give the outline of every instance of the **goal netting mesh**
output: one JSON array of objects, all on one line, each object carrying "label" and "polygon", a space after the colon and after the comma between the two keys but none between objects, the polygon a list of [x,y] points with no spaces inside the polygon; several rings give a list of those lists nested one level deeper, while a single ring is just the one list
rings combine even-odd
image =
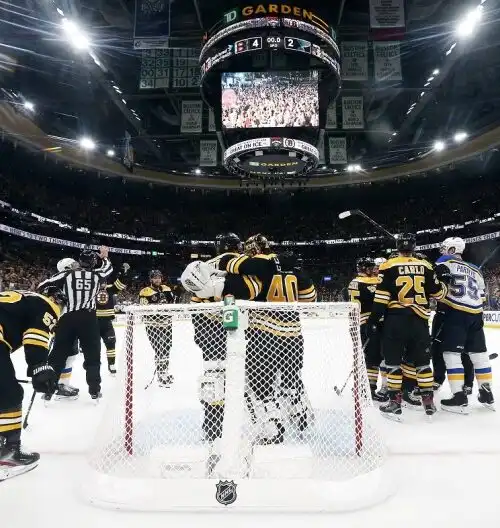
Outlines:
[{"label": "goal netting mesh", "polygon": [[350,303],[283,304],[256,303],[237,301],[237,312],[228,316],[222,303],[128,307],[122,345],[118,358],[116,385],[112,394],[106,394],[102,404],[107,406],[88,463],[88,474],[84,480],[84,494],[92,503],[109,507],[155,511],[161,510],[227,508],[291,510],[344,510],[362,507],[380,500],[387,494],[382,470],[387,452],[376,427],[359,332],[359,307]]}]

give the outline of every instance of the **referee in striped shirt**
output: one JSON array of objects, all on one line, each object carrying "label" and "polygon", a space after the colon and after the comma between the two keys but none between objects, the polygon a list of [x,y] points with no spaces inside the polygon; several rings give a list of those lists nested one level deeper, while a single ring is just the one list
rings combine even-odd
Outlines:
[{"label": "referee in striped shirt", "polygon": [[52,349],[48,361],[59,377],[66,363],[68,356],[72,354],[72,347],[75,340],[79,340],[84,357],[84,367],[86,371],[86,378],[91,398],[97,400],[100,396],[101,383],[100,368],[100,336],[98,322],[96,315],[96,302],[101,283],[112,273],[113,269],[108,257],[108,248],[102,245],[99,254],[88,249],[83,250],[77,264],[71,269],[63,271],[44,281],[39,286],[39,290],[51,285],[58,285],[64,292],[68,300],[62,316],[57,325]]}]

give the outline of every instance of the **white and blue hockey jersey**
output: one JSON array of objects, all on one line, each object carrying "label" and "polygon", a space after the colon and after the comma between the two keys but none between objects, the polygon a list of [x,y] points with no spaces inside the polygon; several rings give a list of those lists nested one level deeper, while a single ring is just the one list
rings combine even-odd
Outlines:
[{"label": "white and blue hockey jersey", "polygon": [[446,297],[438,302],[448,307],[463,312],[471,314],[481,314],[483,311],[483,305],[485,301],[485,284],[483,276],[480,270],[477,266],[466,262],[454,255],[442,255],[436,262],[436,272],[439,278],[443,272],[448,272],[451,276]]}]

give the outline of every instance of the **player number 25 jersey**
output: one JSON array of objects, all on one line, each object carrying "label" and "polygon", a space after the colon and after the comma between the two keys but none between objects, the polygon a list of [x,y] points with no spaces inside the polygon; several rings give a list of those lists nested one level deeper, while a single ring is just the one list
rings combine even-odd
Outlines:
[{"label": "player number 25 jersey", "polygon": [[439,277],[444,272],[450,275],[446,296],[439,301],[446,308],[452,309],[471,314],[479,314],[483,312],[483,304],[485,300],[485,283],[481,271],[477,267],[453,256],[447,255],[439,258],[436,264],[436,271]]}]

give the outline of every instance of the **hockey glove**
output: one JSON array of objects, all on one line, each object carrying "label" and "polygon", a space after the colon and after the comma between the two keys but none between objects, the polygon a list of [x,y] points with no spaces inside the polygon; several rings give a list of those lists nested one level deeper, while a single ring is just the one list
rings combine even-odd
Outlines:
[{"label": "hockey glove", "polygon": [[127,274],[130,269],[130,265],[127,263],[123,263],[122,265],[122,269],[124,274]]},{"label": "hockey glove", "polygon": [[51,366],[46,364],[36,365],[33,369],[32,382],[33,387],[35,391],[47,394],[52,394],[56,391],[58,378],[55,372]]}]

